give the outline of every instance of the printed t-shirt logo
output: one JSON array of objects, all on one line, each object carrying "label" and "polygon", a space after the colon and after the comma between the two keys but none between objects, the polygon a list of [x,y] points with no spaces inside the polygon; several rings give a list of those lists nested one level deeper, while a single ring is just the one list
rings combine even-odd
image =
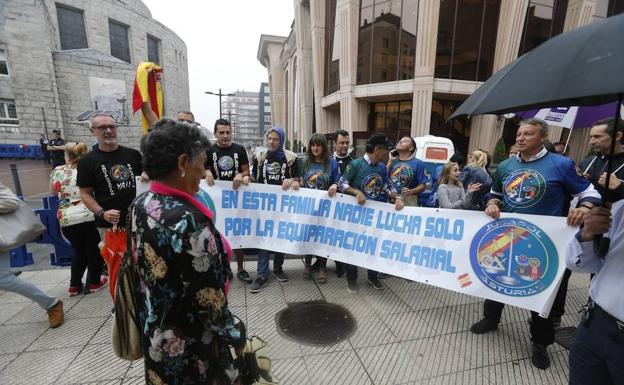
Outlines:
[{"label": "printed t-shirt logo", "polygon": [[219,169],[224,170],[222,171],[227,171],[231,170],[234,166],[234,159],[228,155],[224,155],[219,158],[217,162]]},{"label": "printed t-shirt logo", "polygon": [[552,241],[542,229],[527,221],[511,218],[507,218],[490,222],[479,230],[471,242],[470,253],[471,266],[479,280],[490,289],[501,294],[514,297],[524,297],[538,294],[550,286],[553,282],[558,269],[558,256],[557,251]]},{"label": "printed t-shirt logo", "polygon": [[127,166],[119,164],[120,165],[115,165],[111,167],[110,172],[111,177],[114,181],[118,183],[127,181],[131,177],[131,173]]},{"label": "printed t-shirt logo", "polygon": [[271,175],[277,175],[281,173],[281,163],[277,162],[273,162],[271,163],[267,163],[266,168],[268,174]]},{"label": "printed t-shirt logo", "polygon": [[376,173],[374,173],[366,176],[362,182],[360,190],[363,192],[368,199],[378,199],[381,195],[383,191],[383,179],[381,175]]},{"label": "printed t-shirt logo", "polygon": [[306,172],[304,179],[305,187],[310,188],[322,190],[327,190],[329,187],[329,177],[326,173],[316,170],[311,170]]},{"label": "printed t-shirt logo", "polygon": [[544,177],[537,171],[530,169],[521,169],[513,172],[506,178],[503,184],[504,200],[507,205],[516,208],[526,208],[531,207],[538,203],[543,198],[546,187],[546,182]]},{"label": "printed t-shirt logo", "polygon": [[396,167],[391,170],[390,176],[390,180],[393,185],[397,190],[403,187],[408,187],[412,180],[414,172],[412,168],[407,164],[403,163],[399,163]]}]

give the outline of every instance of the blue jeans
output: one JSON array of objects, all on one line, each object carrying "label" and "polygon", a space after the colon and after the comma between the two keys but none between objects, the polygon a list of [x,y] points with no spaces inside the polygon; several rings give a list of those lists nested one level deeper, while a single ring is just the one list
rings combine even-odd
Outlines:
[{"label": "blue jeans", "polygon": [[49,309],[57,303],[57,298],[50,296],[34,285],[20,279],[13,274],[10,269],[10,257],[8,252],[0,252],[0,290],[2,290],[16,293],[35,301],[39,306],[45,310]]},{"label": "blue jeans", "polygon": [[576,338],[569,355],[569,385],[613,385],[624,384],[624,326],[619,326],[613,318],[597,306],[594,310],[588,325],[582,322],[577,331]]},{"label": "blue jeans", "polygon": [[258,250],[258,259],[257,276],[262,278],[266,280],[268,278],[269,268],[269,257],[270,253],[274,254],[274,270],[278,270],[281,269],[284,261],[284,253],[276,253],[266,250]]}]

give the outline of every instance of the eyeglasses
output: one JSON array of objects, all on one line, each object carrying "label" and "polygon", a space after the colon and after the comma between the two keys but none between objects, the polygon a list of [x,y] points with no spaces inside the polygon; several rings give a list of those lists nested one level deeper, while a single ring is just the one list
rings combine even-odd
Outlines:
[{"label": "eyeglasses", "polygon": [[99,131],[104,131],[108,129],[112,130],[116,130],[117,126],[113,124],[109,125],[104,125],[94,126],[93,128]]}]

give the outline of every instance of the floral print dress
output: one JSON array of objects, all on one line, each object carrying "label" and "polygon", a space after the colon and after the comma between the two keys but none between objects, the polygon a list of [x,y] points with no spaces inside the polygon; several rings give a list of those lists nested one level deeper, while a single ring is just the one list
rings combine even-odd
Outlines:
[{"label": "floral print dress", "polygon": [[212,385],[239,384],[238,372],[234,365],[229,345],[237,346],[244,342],[240,332],[234,325],[234,319],[227,307],[226,283],[232,276],[228,261],[230,250],[226,241],[215,228],[210,218],[189,201],[172,196],[149,191],[138,196],[133,204],[131,237],[133,252],[141,277],[141,291],[143,302],[140,312],[140,320],[143,327],[142,343],[147,384],[164,385],[208,384]]}]

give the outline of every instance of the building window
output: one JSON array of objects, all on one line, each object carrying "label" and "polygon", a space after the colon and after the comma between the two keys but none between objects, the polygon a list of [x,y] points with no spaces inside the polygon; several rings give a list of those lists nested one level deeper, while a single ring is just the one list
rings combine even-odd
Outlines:
[{"label": "building window", "polygon": [[549,39],[563,32],[563,30],[568,4],[568,0],[531,0],[528,5],[527,12],[518,55],[518,57],[530,51]]},{"label": "building window", "polygon": [[79,49],[88,48],[86,32],[84,21],[84,12],[81,10],[56,3],[56,6],[61,48],[63,50]]},{"label": "building window", "polygon": [[0,99],[0,124],[7,125],[19,125],[19,122],[15,105],[15,101],[11,99]]},{"label": "building window", "polygon": [[442,78],[476,81],[484,81],[492,75],[500,5],[500,0],[441,0],[437,40],[435,77]]},{"label": "building window", "polygon": [[418,17],[418,0],[360,0],[360,14],[357,67],[357,84],[365,84],[414,78],[414,71],[417,21]]},{"label": "building window", "polygon": [[4,75],[7,76],[9,75],[7,58],[6,56],[6,52],[4,49],[0,49],[0,75]]},{"label": "building window", "polygon": [[370,106],[368,123],[368,131],[383,132],[390,137],[395,138],[409,134],[411,128],[412,106],[412,101],[394,101],[396,102],[378,103],[372,103]]},{"label": "building window", "polygon": [[430,126],[430,135],[439,136],[449,138],[453,143],[456,152],[467,153],[470,134],[470,120],[461,118],[448,121],[448,117],[462,104],[463,100],[453,100],[433,95]]},{"label": "building window", "polygon": [[147,35],[147,57],[148,61],[156,64],[160,64],[160,40],[152,36]]},{"label": "building window", "polygon": [[109,32],[111,51],[111,55],[119,59],[129,63],[131,62],[130,58],[129,35],[129,28],[128,26],[115,21],[109,19]]},{"label": "building window", "polygon": [[336,24],[336,10],[337,0],[325,0],[325,17],[325,80],[324,95],[328,95],[336,91],[340,88],[339,73],[339,46],[338,42],[340,37],[335,35],[337,31]]}]

